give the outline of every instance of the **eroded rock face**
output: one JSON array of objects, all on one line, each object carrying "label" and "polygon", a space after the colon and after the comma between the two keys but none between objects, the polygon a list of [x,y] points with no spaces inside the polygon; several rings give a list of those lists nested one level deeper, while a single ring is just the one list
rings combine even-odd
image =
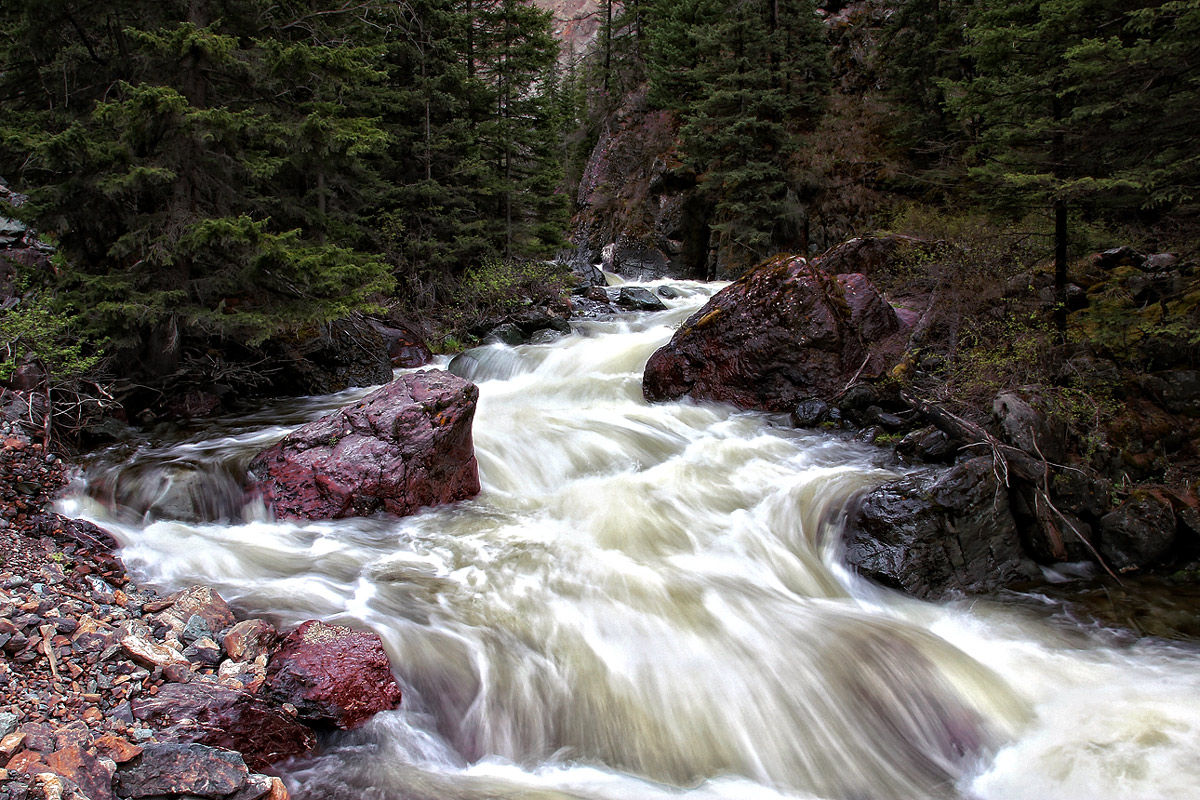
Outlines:
[{"label": "eroded rock face", "polygon": [[905,345],[904,326],[879,292],[861,274],[832,275],[798,257],[783,257],[765,263],[714,296],[703,308],[686,321],[669,343],[649,358],[643,382],[643,393],[649,401],[674,400],[686,395],[696,399],[731,403],[741,408],[771,411],[791,411],[803,398],[834,400],[855,378],[870,378],[892,366]]},{"label": "eroded rock face", "polygon": [[139,697],[132,702],[134,716],[159,728],[159,738],[167,741],[194,742],[215,747],[237,749],[253,769],[262,769],[282,759],[305,754],[311,750],[315,742],[313,732],[292,717],[246,691],[232,688],[213,681],[194,680],[187,683],[166,683],[156,695]]},{"label": "eroded rock face", "polygon": [[1011,582],[1037,576],[1036,567],[1025,557],[1005,488],[995,477],[991,457],[979,457],[962,463],[945,472],[917,473],[886,483],[867,493],[851,514],[846,527],[846,559],[866,576],[919,597],[935,599],[954,589],[970,593],[993,590]]},{"label": "eroded rock face", "polygon": [[350,730],[380,711],[396,708],[401,703],[401,692],[392,676],[389,661],[378,634],[310,620],[287,636],[268,666],[268,688],[276,697],[295,706],[302,718]]},{"label": "eroded rock face", "polygon": [[406,516],[425,506],[454,502],[474,496],[480,488],[470,429],[479,392],[473,384],[442,370],[405,375],[354,404],[300,428],[260,454],[249,465],[264,499],[280,518],[330,519],[384,512]]}]

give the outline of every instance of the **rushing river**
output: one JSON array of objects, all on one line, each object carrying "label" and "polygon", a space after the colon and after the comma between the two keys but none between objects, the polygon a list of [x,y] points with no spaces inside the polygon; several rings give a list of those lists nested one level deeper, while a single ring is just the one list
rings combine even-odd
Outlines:
[{"label": "rushing river", "polygon": [[325,738],[319,756],[283,769],[293,797],[397,800],[737,798],[1105,800],[1200,797],[1200,675],[1196,650],[1149,640],[1136,642],[1019,607],[978,601],[932,606],[863,583],[839,565],[839,513],[853,492],[888,478],[872,449],[833,435],[793,430],[778,417],[690,403],[647,405],[641,397],[641,371],[648,357],[714,288],[677,282],[670,311],[577,323],[575,333],[549,344],[484,348],[454,367],[481,387],[474,431],[483,491],[476,499],[403,519],[377,518],[301,524],[271,522],[259,508],[237,509],[232,480],[253,454],[297,426],[367,393],[360,390],[283,405],[167,441],[103,455],[89,474],[93,493],[118,503],[73,502],[121,538],[126,563],[138,578],[167,592],[203,581],[244,611],[290,625],[314,616],[372,629],[383,637],[405,696],[401,709],[378,715],[362,729]]}]

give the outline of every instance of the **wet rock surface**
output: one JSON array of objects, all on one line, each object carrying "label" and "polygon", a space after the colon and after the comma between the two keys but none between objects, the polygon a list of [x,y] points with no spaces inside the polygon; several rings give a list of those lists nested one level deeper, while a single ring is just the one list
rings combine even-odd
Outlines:
[{"label": "wet rock surface", "polygon": [[268,667],[267,685],[274,696],[296,708],[300,717],[318,723],[327,723],[346,730],[356,727],[378,712],[397,708],[401,701],[401,693],[391,674],[389,661],[377,634],[309,620],[284,639]]},{"label": "wet rock surface", "polygon": [[[113,552],[117,543],[99,527],[47,511],[50,500],[70,477],[64,462],[10,421],[0,423],[0,718],[0,800],[54,797],[95,800],[114,798],[287,798],[282,781],[257,772],[280,760],[310,752],[316,740],[314,731],[266,688],[267,670],[279,638],[269,621],[239,619],[211,587],[195,586],[165,598],[132,584]],[[348,674],[361,672],[381,684],[395,685],[381,649],[364,665],[330,643],[323,655],[340,662]],[[371,712],[360,706],[349,713],[357,723]]]},{"label": "wet rock surface", "polygon": [[951,591],[982,592],[1039,575],[1035,565],[1025,556],[1015,522],[1008,505],[1007,489],[997,479],[990,457],[970,459],[945,472],[917,473],[882,485],[867,493],[851,513],[845,545],[846,560],[870,578],[920,597],[937,598]]},{"label": "wet rock surface", "polygon": [[802,258],[782,257],[764,263],[713,297],[703,308],[687,320],[667,345],[654,353],[646,365],[642,393],[651,401],[673,400],[682,397],[730,403],[741,408],[771,411],[792,411],[802,399],[836,400],[857,379],[877,376],[891,367],[905,345],[904,327],[891,307],[865,277],[855,274],[834,276]]},{"label": "wet rock surface", "polygon": [[404,376],[355,403],[296,430],[274,446],[256,456],[249,466],[264,499],[280,518],[330,519],[384,512],[399,515],[411,514],[420,508],[474,497],[480,489],[471,431],[478,390],[474,385],[445,371],[429,371]]}]

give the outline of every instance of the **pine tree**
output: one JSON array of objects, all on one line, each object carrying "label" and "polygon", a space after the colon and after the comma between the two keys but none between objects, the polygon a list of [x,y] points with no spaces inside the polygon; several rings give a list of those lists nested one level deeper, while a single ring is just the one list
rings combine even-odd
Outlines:
[{"label": "pine tree", "polygon": [[658,49],[651,66],[653,96],[669,101],[682,117],[681,137],[687,163],[695,170],[711,208],[711,268],[732,275],[784,248],[796,248],[801,242],[801,212],[786,169],[799,135],[819,118],[828,84],[828,57],[823,30],[809,0],[734,0],[724,3],[708,0],[677,4],[659,4],[654,40]]},{"label": "pine tree", "polygon": [[361,113],[365,89],[377,81],[375,29],[360,17],[370,6],[335,7],[321,2],[134,2],[80,4],[26,0],[3,7],[3,61],[21,67],[0,74],[0,93],[7,112],[0,135],[2,170],[32,198],[20,211],[46,236],[53,238],[70,268],[63,283],[93,310],[89,318],[142,377],[166,374],[178,365],[189,342],[202,348],[206,339],[260,342],[273,336],[294,334],[370,305],[372,295],[390,285],[384,263],[356,250],[359,164],[387,141],[376,121]]},{"label": "pine tree", "polygon": [[1015,4],[975,7],[969,21],[967,54],[973,61],[974,74],[958,84],[950,102],[965,124],[976,133],[974,154],[979,163],[970,174],[988,188],[991,202],[1019,210],[1030,204],[1051,210],[1054,228],[1055,283],[1057,299],[1056,325],[1063,332],[1066,320],[1065,302],[1070,208],[1089,199],[1095,187],[1095,179],[1107,170],[1097,149],[1088,146],[1090,131],[1078,123],[1085,87],[1071,76],[1067,54],[1090,39],[1101,36],[1123,19],[1119,0],[1030,0]]}]

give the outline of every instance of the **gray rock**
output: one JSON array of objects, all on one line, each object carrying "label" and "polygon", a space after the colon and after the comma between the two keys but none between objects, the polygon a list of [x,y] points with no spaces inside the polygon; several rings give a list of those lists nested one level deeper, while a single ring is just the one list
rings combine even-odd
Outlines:
[{"label": "gray rock", "polygon": [[1000,429],[1002,437],[1007,443],[1035,457],[1040,456],[1052,462],[1060,462],[1065,458],[1066,450],[1062,433],[1043,409],[1043,404],[1034,392],[1023,392],[1024,396],[1013,392],[1001,392],[993,402],[992,414]]},{"label": "gray rock", "polygon": [[516,324],[510,323],[504,323],[492,329],[484,340],[485,343],[499,343],[511,346],[515,346],[523,344],[526,340],[526,336]]},{"label": "gray rock", "polygon": [[232,751],[196,744],[146,744],[140,756],[118,768],[115,778],[118,795],[124,798],[140,798],[174,794],[183,794],[206,798],[222,798],[240,790],[245,786],[250,773],[240,754]]},{"label": "gray rock", "polygon": [[647,289],[640,287],[621,287],[616,303],[620,307],[633,310],[648,311],[657,311],[666,310],[667,306],[657,297]]},{"label": "gray rock", "polygon": [[1124,570],[1150,566],[1167,556],[1176,540],[1176,520],[1169,501],[1152,494],[1139,493],[1130,497],[1116,509],[1100,518],[1100,551],[1113,569]]},{"label": "gray rock", "polygon": [[791,417],[792,424],[799,428],[811,428],[819,425],[828,418],[830,410],[830,404],[818,398],[806,398],[799,402]]},{"label": "gray rock", "polygon": [[944,472],[924,472],[891,481],[867,493],[852,512],[846,526],[846,559],[864,575],[919,597],[935,599],[955,590],[971,593],[991,591],[1012,582],[1038,575],[1036,567],[1025,557],[1009,505],[1007,489],[996,479],[991,458],[983,457],[969,460]]},{"label": "gray rock", "polygon": [[200,639],[207,638],[211,639],[215,637],[211,628],[201,615],[197,614],[192,614],[187,621],[179,637],[185,644],[189,645]]},{"label": "gray rock", "polygon": [[16,730],[18,722],[18,718],[15,714],[7,712],[0,712],[0,738],[3,738]]},{"label": "gray rock", "polygon": [[959,451],[960,443],[953,439],[945,432],[932,426],[907,434],[896,446],[897,454],[910,461],[934,464],[951,462]]}]

